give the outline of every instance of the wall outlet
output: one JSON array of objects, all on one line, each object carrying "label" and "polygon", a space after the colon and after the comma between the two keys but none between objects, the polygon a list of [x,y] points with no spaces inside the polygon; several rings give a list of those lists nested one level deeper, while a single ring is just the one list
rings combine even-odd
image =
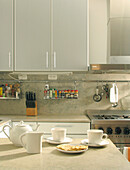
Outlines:
[{"label": "wall outlet", "polygon": [[27,80],[27,75],[25,74],[20,74],[19,76],[18,74],[18,79],[21,80]]},{"label": "wall outlet", "polygon": [[57,75],[48,75],[48,80],[57,80]]}]

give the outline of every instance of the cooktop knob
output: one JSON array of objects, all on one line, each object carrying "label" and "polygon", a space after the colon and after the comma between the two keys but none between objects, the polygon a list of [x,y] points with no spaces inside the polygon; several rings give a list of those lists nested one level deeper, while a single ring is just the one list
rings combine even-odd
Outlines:
[{"label": "cooktop knob", "polygon": [[121,128],[120,127],[116,127],[115,129],[115,133],[118,134],[122,133],[121,132]]},{"label": "cooktop knob", "polygon": [[112,128],[110,127],[108,127],[107,130],[107,134],[112,134],[113,132]]},{"label": "cooktop knob", "polygon": [[104,130],[103,131],[105,130],[101,127],[97,128],[100,130]]},{"label": "cooktop knob", "polygon": [[123,133],[124,131],[124,134],[128,135],[130,131],[129,128],[125,127]]}]

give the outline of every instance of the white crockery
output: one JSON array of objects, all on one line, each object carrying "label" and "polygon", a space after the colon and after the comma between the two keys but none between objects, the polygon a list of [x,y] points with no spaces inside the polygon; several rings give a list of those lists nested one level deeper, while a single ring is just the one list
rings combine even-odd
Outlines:
[{"label": "white crockery", "polygon": [[[20,136],[20,140],[22,145],[27,151],[27,153],[41,153],[42,151],[42,142],[43,132],[26,132]],[[22,139],[26,138],[26,142],[24,142],[24,140]]]},{"label": "white crockery", "polygon": [[56,141],[61,142],[65,140],[66,136],[66,129],[64,128],[53,128],[51,129],[53,140]]},{"label": "white crockery", "polygon": [[88,139],[83,139],[81,142],[81,144],[90,146],[91,147],[103,147],[108,145],[109,143],[109,141],[107,140],[102,140],[101,143],[97,144],[91,143],[88,142]]},{"label": "white crockery", "polygon": [[93,129],[89,129],[91,130],[87,130],[88,138],[88,143],[95,144],[100,144],[103,140],[107,138],[107,134],[103,134],[103,130]]},{"label": "white crockery", "polygon": [[72,139],[67,137],[62,141],[57,141],[53,140],[53,137],[49,137],[46,139],[46,143],[47,142],[51,144],[61,144],[68,143],[72,142]]},{"label": "white crockery", "polygon": [[[76,153],[81,153],[87,151],[89,149],[87,148],[82,150],[78,150],[68,151],[60,149],[56,147],[57,150],[64,153],[76,154],[74,153],[78,154]],[[78,145],[76,144],[70,144],[73,146]],[[64,144],[63,143],[63,145],[64,145]],[[66,145],[66,144],[65,143],[65,145]]]},{"label": "white crockery", "polygon": [[[22,146],[19,138],[21,134],[22,134],[28,131],[33,131],[31,126],[29,125],[24,124],[23,120],[22,122],[21,120],[20,123],[16,125],[13,127],[12,127],[8,125],[6,125],[3,127],[3,131],[5,134],[14,145],[18,146]],[[9,137],[5,131],[5,127],[9,127],[10,136],[9,134]],[[35,130],[37,130],[39,126],[37,123],[37,126]]]}]

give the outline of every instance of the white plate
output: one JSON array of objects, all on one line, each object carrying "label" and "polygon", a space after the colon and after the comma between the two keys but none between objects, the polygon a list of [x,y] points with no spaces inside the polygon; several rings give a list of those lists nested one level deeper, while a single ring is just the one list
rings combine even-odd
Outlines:
[{"label": "white plate", "polygon": [[72,139],[67,137],[66,137],[64,141],[60,142],[61,141],[55,141],[54,142],[53,137],[49,137],[46,139],[46,143],[47,142],[51,144],[61,144],[68,143],[72,142]]},{"label": "white plate", "polygon": [[96,144],[88,143],[88,139],[85,139],[81,141],[81,144],[86,145],[93,147],[101,147],[105,146],[109,144],[109,141],[105,140],[101,140],[103,141],[99,144]]},{"label": "white plate", "polygon": [[[75,151],[67,151],[60,149],[56,148],[57,150],[62,152],[65,153],[73,153],[71,154],[76,153],[80,153],[84,152],[88,150],[88,148],[83,150]],[[78,144],[70,144],[70,145],[74,146]]]}]

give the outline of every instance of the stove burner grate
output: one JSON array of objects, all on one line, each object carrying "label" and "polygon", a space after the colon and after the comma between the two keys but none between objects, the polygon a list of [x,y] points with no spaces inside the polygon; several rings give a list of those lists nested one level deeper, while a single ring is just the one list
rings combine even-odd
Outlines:
[{"label": "stove burner grate", "polygon": [[94,115],[92,116],[96,119],[100,119],[98,120],[103,119],[120,119],[118,120],[125,119],[130,119],[130,115]]}]

